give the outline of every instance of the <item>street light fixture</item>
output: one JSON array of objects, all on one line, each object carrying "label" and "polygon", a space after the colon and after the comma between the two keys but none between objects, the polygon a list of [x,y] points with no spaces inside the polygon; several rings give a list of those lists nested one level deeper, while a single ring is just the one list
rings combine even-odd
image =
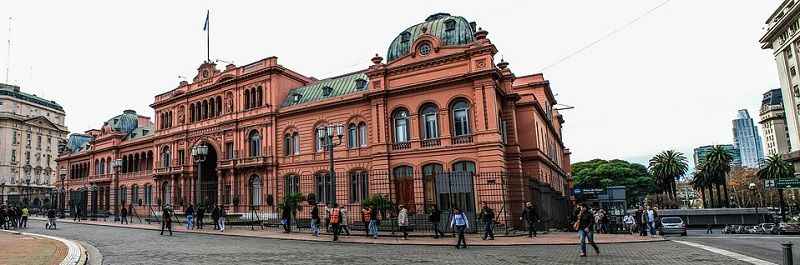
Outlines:
[{"label": "street light fixture", "polygon": [[30,181],[31,182],[30,178],[27,178],[26,181],[27,191],[26,202],[24,206],[25,207],[30,207],[32,191],[31,193]]},{"label": "street light fixture", "polygon": [[90,202],[92,207],[92,211],[93,215],[92,216],[92,220],[96,220],[97,212],[97,190],[98,188],[96,184],[94,182],[90,188],[90,193],[92,197],[92,201]]},{"label": "street light fixture", "polygon": [[197,174],[193,204],[196,206],[202,201],[200,197],[201,182],[202,172],[202,163],[205,162],[206,158],[208,154],[208,146],[204,144],[200,144],[192,148],[191,153],[194,160],[197,165]]},{"label": "street light fixture", "polygon": [[1,182],[3,183],[0,183],[0,205],[5,205],[5,193],[4,191],[6,183],[5,182]]},{"label": "street light fixture", "polygon": [[[749,190],[755,194],[756,192],[757,185],[756,184],[751,182],[748,186]],[[761,218],[758,212],[759,201],[757,199],[755,206],[755,210],[758,220],[759,223],[761,223]]]},{"label": "street light fixture", "polygon": [[120,201],[119,190],[119,172],[122,166],[122,159],[118,158],[112,161],[112,166],[114,170],[114,182],[115,196],[114,215],[115,213],[114,221],[118,221],[120,220],[119,213],[119,205]]},{"label": "street light fixture", "polygon": [[[342,144],[343,133],[344,129],[344,125],[340,123],[336,124],[329,124],[329,125],[317,128],[317,135],[322,147],[323,147],[328,151],[329,165],[329,170],[328,172],[332,187],[331,190],[332,202],[326,202],[336,204],[336,176],[334,168],[334,148],[337,146]],[[335,137],[338,141],[334,141]]]}]

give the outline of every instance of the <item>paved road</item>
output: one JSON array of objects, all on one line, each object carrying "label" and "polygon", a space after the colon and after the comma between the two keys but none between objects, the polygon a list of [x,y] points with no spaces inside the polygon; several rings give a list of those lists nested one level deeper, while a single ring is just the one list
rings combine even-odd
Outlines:
[{"label": "paved road", "polygon": [[576,246],[471,247],[461,251],[449,247],[342,244],[249,238],[230,236],[191,234],[176,234],[172,237],[160,236],[155,231],[76,224],[59,224],[59,230],[44,230],[42,221],[31,221],[31,228],[26,232],[49,234],[71,239],[85,241],[97,247],[104,257],[104,264],[314,264],[471,264],[683,264],[745,264],[739,261],[703,250],[672,242],[636,243],[608,245],[601,245],[602,256],[578,257]]},{"label": "paved road", "polygon": [[[667,236],[670,238],[697,243],[722,249],[738,253],[778,264],[782,263],[782,255],[781,243],[789,241],[800,245],[800,236],[794,235],[776,236],[778,235],[758,235],[736,234],[720,234],[719,229],[715,229],[713,234],[705,234],[705,230],[693,230],[688,230],[688,236],[684,237],[674,236]],[[800,262],[800,249],[796,245],[794,249],[794,258],[795,262]]]}]

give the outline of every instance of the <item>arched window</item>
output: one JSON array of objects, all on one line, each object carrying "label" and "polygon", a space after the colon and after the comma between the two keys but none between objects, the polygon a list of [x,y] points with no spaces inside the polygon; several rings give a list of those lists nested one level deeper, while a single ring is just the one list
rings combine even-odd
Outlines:
[{"label": "arched window", "polygon": [[171,161],[171,157],[170,150],[168,146],[164,146],[166,147],[163,147],[162,152],[161,159],[162,157],[162,168],[166,168],[170,167]]},{"label": "arched window", "polygon": [[128,201],[127,202],[128,196],[127,191],[127,187],[123,186],[120,187],[119,198],[120,206],[123,207],[125,207],[126,206]]},{"label": "arched window", "polygon": [[99,175],[100,173],[100,165],[99,160],[95,159],[94,163],[95,165],[94,175]]},{"label": "arched window", "polygon": [[207,100],[204,100],[203,102],[202,111],[203,115],[202,119],[208,119],[209,115],[209,105]]},{"label": "arched window", "polygon": [[469,109],[469,104],[466,100],[462,99],[458,99],[451,105],[453,128],[453,135],[457,137],[460,136],[467,136],[471,134]]},{"label": "arched window", "polygon": [[286,133],[284,137],[284,156],[288,156],[293,154],[293,141],[292,136],[290,133]]},{"label": "arched window", "polygon": [[256,175],[252,175],[250,178],[249,183],[249,191],[250,205],[253,206],[260,206],[262,203],[261,195],[262,191],[262,184],[261,179],[260,177]]},{"label": "arched window", "polygon": [[424,139],[435,139],[439,138],[438,113],[438,109],[436,105],[432,104],[427,104],[422,107],[421,111],[422,125],[421,123],[422,137]]},{"label": "arched window", "polygon": [[328,172],[319,172],[315,174],[317,199],[318,199],[317,203],[327,203],[333,201],[333,193],[332,178]]},{"label": "arched window", "polygon": [[251,100],[250,95],[251,94],[249,89],[246,89],[244,92],[244,108],[245,110],[250,108],[250,104]]},{"label": "arched window", "polygon": [[150,184],[146,184],[144,187],[144,204],[147,205],[152,205],[152,187]]},{"label": "arched window", "polygon": [[368,184],[368,173],[363,170],[356,170],[350,172],[350,202],[353,203],[359,202],[367,198],[369,193]]},{"label": "arched window", "polygon": [[259,85],[256,89],[257,92],[255,96],[256,98],[255,103],[256,101],[257,106],[262,106],[263,100],[263,96],[262,87],[260,86]]},{"label": "arched window", "polygon": [[172,194],[171,187],[169,181],[164,181],[161,186],[161,202],[162,206],[167,204],[171,204],[172,202]]},{"label": "arched window", "polygon": [[316,150],[317,152],[321,152],[325,151],[324,142],[327,137],[325,136],[326,134],[326,127],[323,125],[321,125],[315,129],[314,134],[315,136],[316,134],[315,140]]},{"label": "arched window", "polygon": [[222,100],[221,96],[217,96],[216,99],[216,103],[217,107],[216,108],[217,112],[216,116],[217,116],[221,115],[222,111]]},{"label": "arched window", "polygon": [[129,162],[126,155],[122,157],[122,162],[121,173],[125,173],[128,172],[127,169],[128,168],[127,166]]},{"label": "arched window", "polygon": [[474,174],[476,171],[475,163],[470,161],[459,161],[452,164],[452,171],[455,172],[466,172]]},{"label": "arched window", "polygon": [[261,136],[257,130],[254,130],[250,132],[249,137],[249,141],[250,157],[255,157],[260,155],[261,140]]},{"label": "arched window", "polygon": [[392,175],[394,186],[397,196],[397,203],[405,205],[410,212],[415,212],[413,177],[413,168],[410,166],[397,166],[392,171]]},{"label": "arched window", "polygon": [[141,206],[142,204],[142,202],[139,197],[139,186],[137,185],[133,185],[131,189],[131,204],[137,204],[135,205]]},{"label": "arched window", "polygon": [[362,147],[366,147],[367,145],[367,127],[366,123],[362,122],[358,124],[359,144]]},{"label": "arched window", "polygon": [[105,171],[105,167],[106,161],[105,163],[105,158],[102,158],[100,161],[99,175],[100,173],[101,175],[106,173]]},{"label": "arched window", "polygon": [[191,103],[189,108],[190,112],[190,121],[193,122],[196,120],[195,116],[195,112],[194,103]]},{"label": "arched window", "polygon": [[210,117],[214,117],[216,113],[216,109],[215,98],[213,97],[209,99],[209,115]]},{"label": "arched window", "polygon": [[351,123],[348,127],[348,135],[347,140],[348,148],[354,148],[358,147],[357,131],[357,127],[355,124]]},{"label": "arched window", "polygon": [[109,174],[111,173],[112,166],[111,165],[111,157],[108,157],[106,160],[106,172],[104,173]]},{"label": "arched window", "polygon": [[430,163],[432,164],[427,164],[422,167],[423,181],[423,191],[424,203],[427,208],[435,205],[441,207],[441,205],[437,205],[437,178],[443,174],[443,165],[435,163]]},{"label": "arched window", "polygon": [[287,175],[285,181],[285,189],[284,187],[285,196],[288,195],[301,192],[300,191],[300,179],[298,175],[297,175],[291,174],[293,175]]},{"label": "arched window", "polygon": [[292,136],[293,150],[295,155],[299,155],[300,153],[300,140],[299,135],[296,131]]},{"label": "arched window", "polygon": [[409,136],[409,116],[408,111],[404,109],[400,109],[395,112],[393,116],[394,138],[394,143],[405,143],[409,142],[410,137]]}]

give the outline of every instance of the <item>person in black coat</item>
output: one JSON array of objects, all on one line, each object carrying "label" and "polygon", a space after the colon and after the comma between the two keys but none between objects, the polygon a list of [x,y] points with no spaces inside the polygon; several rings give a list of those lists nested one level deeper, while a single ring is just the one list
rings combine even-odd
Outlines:
[{"label": "person in black coat", "polygon": [[204,228],[203,227],[203,221],[205,213],[205,207],[201,206],[199,206],[197,210],[197,217],[195,217],[195,228],[200,229]]},{"label": "person in black coat", "polygon": [[430,211],[429,220],[432,224],[432,226],[434,233],[434,238],[445,237],[445,234],[441,231],[440,227],[441,215],[441,211],[435,206],[433,207],[432,207]]},{"label": "person in black coat", "polygon": [[494,240],[494,236],[493,229],[495,215],[494,210],[490,208],[486,202],[483,202],[481,211],[479,215],[481,220],[484,224],[484,234],[482,237],[483,240],[489,239],[490,240]]},{"label": "person in black coat", "polygon": [[172,212],[170,207],[168,206],[167,206],[163,208],[162,213],[162,223],[160,236],[164,234],[164,231],[166,228],[169,232],[170,236],[174,235],[173,234],[172,229]]},{"label": "person in black coat", "polygon": [[640,226],[639,227],[640,232],[640,236],[647,236],[647,215],[642,206],[640,206],[635,215],[635,219],[636,225]]},{"label": "person in black coat", "polygon": [[220,209],[216,204],[214,208],[212,211],[212,220],[214,224],[214,229],[217,230],[219,229],[219,225],[218,221],[220,216]]},{"label": "person in black coat", "polygon": [[536,223],[539,222],[539,216],[537,211],[531,202],[527,202],[522,214],[522,218],[521,219],[525,221],[528,229],[529,237],[537,237],[537,232],[535,228]]},{"label": "person in black coat", "polygon": [[291,221],[291,208],[288,204],[284,204],[282,208],[282,222],[285,234],[286,233],[290,233]]}]

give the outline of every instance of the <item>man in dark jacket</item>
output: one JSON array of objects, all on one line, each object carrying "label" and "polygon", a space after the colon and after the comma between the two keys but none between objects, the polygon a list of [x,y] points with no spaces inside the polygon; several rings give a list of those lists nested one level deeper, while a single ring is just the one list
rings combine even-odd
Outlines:
[{"label": "man in dark jacket", "polygon": [[484,234],[482,237],[483,240],[489,239],[490,240],[494,240],[493,227],[495,215],[494,211],[490,208],[486,202],[482,202],[482,207],[481,211],[479,215],[480,219],[484,222]]},{"label": "man in dark jacket", "polygon": [[285,234],[286,233],[290,233],[292,231],[290,230],[291,224],[291,208],[288,203],[285,203],[282,208],[282,222]]},{"label": "man in dark jacket", "polygon": [[124,224],[128,223],[127,214],[128,216],[128,210],[124,207],[123,206],[120,212],[120,224]]},{"label": "man in dark jacket", "polygon": [[593,214],[591,213],[586,205],[582,203],[579,208],[580,209],[578,214],[576,217],[577,222],[576,227],[577,228],[580,240],[580,256],[585,258],[586,254],[586,245],[587,241],[595,250],[596,254],[600,254],[599,248],[594,241],[593,236],[595,222]]},{"label": "man in dark jacket", "polygon": [[640,232],[640,236],[647,236],[647,217],[643,207],[641,206],[640,206],[635,215],[635,221],[639,228]]},{"label": "man in dark jacket", "polygon": [[197,212],[194,222],[195,220],[195,228],[198,229],[202,229],[203,227],[203,221],[205,213],[205,207],[201,205],[202,206],[198,206]]},{"label": "man in dark jacket", "polygon": [[537,232],[535,228],[536,223],[539,222],[539,216],[537,211],[531,202],[527,202],[522,214],[522,220],[526,222],[527,227],[529,235],[529,237],[537,237]]},{"label": "man in dark jacket", "polygon": [[164,230],[167,229],[171,237],[173,235],[172,228],[172,212],[170,207],[168,206],[164,206],[162,212],[162,223],[160,235],[164,235]]},{"label": "man in dark jacket", "polygon": [[441,215],[441,211],[435,206],[433,206],[430,211],[429,220],[432,224],[432,225],[434,232],[434,238],[444,237],[446,235],[441,231],[440,227]]},{"label": "man in dark jacket", "polygon": [[214,224],[214,229],[217,230],[219,229],[219,225],[218,221],[220,216],[220,209],[216,204],[214,208],[212,211],[212,220]]}]

